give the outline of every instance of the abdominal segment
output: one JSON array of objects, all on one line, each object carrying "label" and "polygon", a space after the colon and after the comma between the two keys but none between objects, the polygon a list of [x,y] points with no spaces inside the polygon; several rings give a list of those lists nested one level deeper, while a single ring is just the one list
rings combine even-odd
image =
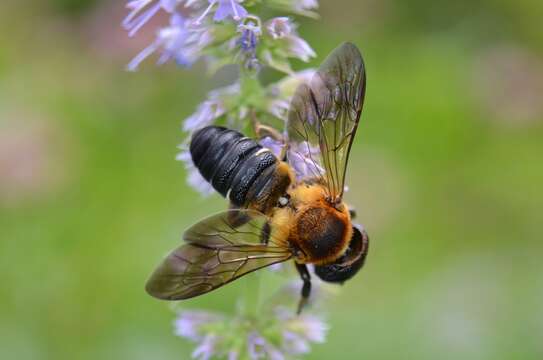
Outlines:
[{"label": "abdominal segment", "polygon": [[284,164],[277,159],[275,155],[252,139],[245,137],[237,131],[215,126],[209,126],[195,132],[192,138],[190,149],[191,155],[194,163],[204,178],[223,196],[228,198],[234,207],[249,207],[264,212],[268,212],[290,183],[288,171],[284,171]]}]

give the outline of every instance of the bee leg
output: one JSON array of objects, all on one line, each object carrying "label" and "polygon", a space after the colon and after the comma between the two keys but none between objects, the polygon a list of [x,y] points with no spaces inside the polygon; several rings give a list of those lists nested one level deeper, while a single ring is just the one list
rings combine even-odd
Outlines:
[{"label": "bee leg", "polygon": [[281,150],[279,157],[282,161],[287,162],[288,144],[285,143]]},{"label": "bee leg", "polygon": [[280,132],[273,128],[269,126],[261,124],[260,122],[253,118],[253,127],[257,138],[261,139],[265,137],[269,137],[276,141],[284,144],[281,150],[279,157],[282,161],[287,161],[287,157],[288,145],[287,146],[284,136]]},{"label": "bee leg", "polygon": [[258,138],[269,137],[271,137],[273,140],[278,141],[284,143],[284,138],[282,134],[278,131],[270,126],[264,125],[257,121],[256,120],[253,124],[255,133]]},{"label": "bee leg", "polygon": [[305,264],[301,264],[295,263],[297,271],[298,271],[303,281],[303,284],[301,292],[301,297],[298,305],[297,312],[298,316],[300,314],[303,308],[307,303],[310,295],[311,289],[311,283],[310,274]]},{"label": "bee leg", "polygon": [[350,208],[349,211],[351,219],[355,219],[357,214],[356,209],[352,208]]},{"label": "bee leg", "polygon": [[270,239],[271,229],[269,222],[266,222],[262,228],[261,232],[260,239],[261,244],[268,245],[269,239]]}]

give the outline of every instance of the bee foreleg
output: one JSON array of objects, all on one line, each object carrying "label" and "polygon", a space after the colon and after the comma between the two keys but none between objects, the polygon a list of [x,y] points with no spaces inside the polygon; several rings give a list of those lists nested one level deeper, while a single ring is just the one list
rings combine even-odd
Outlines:
[{"label": "bee foreleg", "polygon": [[351,207],[349,208],[349,212],[351,219],[355,219],[357,214],[356,209],[355,209]]},{"label": "bee foreleg", "polygon": [[305,264],[301,264],[295,263],[296,268],[300,275],[303,282],[301,293],[301,297],[298,306],[297,310],[297,314],[300,314],[303,308],[307,303],[310,295],[311,289],[311,281],[310,274]]},{"label": "bee foreleg", "polygon": [[268,245],[270,237],[271,231],[271,227],[269,223],[270,222],[266,222],[262,228],[261,232],[260,239],[261,244]]},{"label": "bee foreleg", "polygon": [[285,143],[282,147],[281,150],[279,157],[282,161],[286,162],[288,159],[287,160],[288,148],[288,144]]}]

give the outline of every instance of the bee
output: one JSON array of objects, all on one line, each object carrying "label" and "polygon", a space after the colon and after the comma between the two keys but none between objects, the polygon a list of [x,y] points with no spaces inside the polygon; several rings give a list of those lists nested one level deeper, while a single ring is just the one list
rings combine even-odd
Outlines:
[{"label": "bee", "polygon": [[[343,200],[346,172],[349,155],[362,110],[366,83],[365,67],[359,50],[352,43],[344,43],[331,53],[308,83],[300,85],[293,96],[288,114],[286,139],[276,132],[275,138],[285,143],[281,157],[237,131],[217,126],[207,126],[194,133],[190,145],[192,160],[202,175],[219,193],[230,201],[230,209],[205,219],[189,228],[183,235],[185,243],[165,258],[147,282],[146,289],[149,294],[160,299],[173,300],[187,299],[207,293],[256,270],[278,263],[293,260],[303,282],[298,310],[299,314],[309,297],[311,289],[311,277],[307,265],[313,263],[315,275],[327,282],[342,283],[354,276],[362,267],[368,252],[369,240],[366,231],[352,223],[354,213]],[[309,170],[306,176],[297,179],[293,162],[296,156],[303,157]]]}]

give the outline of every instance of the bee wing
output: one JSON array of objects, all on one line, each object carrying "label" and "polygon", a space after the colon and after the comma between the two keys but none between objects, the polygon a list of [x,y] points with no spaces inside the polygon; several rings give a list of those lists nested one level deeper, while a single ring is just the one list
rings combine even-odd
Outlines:
[{"label": "bee wing", "polygon": [[146,289],[149,294],[160,299],[173,300],[186,299],[206,293],[232,281],[248,273],[270,265],[288,260],[292,255],[289,250],[279,245],[273,238],[269,239],[267,245],[262,243],[263,239],[269,237],[270,230],[267,224],[268,219],[264,214],[251,210],[229,210],[209,217],[194,225],[185,232],[183,236],[186,243],[175,250],[163,260],[146,284]]},{"label": "bee wing", "polygon": [[[310,177],[316,177],[324,180],[331,200],[336,201],[342,198],[344,187],[344,181],[349,154],[359,121],[364,99],[366,79],[364,63],[359,50],[352,43],[344,43],[331,53],[315,74],[309,84],[303,84],[298,87],[292,100],[288,118],[287,129],[291,162],[303,160]],[[290,163],[295,169],[298,164]]]}]

